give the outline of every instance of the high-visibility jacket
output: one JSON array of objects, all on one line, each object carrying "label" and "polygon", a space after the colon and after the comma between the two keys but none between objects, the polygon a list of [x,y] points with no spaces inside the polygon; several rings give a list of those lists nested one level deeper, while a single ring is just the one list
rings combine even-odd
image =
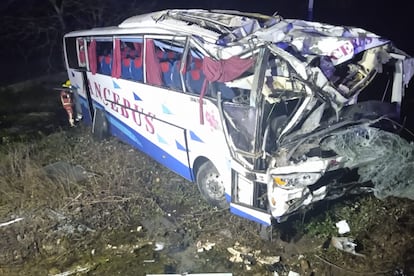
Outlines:
[{"label": "high-visibility jacket", "polygon": [[73,112],[72,107],[73,104],[71,96],[69,92],[65,91],[61,91],[60,98],[61,96],[61,101],[64,109],[68,111]]}]

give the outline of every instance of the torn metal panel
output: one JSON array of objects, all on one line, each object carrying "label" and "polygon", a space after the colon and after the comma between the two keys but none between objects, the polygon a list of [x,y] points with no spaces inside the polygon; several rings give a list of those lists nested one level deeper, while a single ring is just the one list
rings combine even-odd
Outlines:
[{"label": "torn metal panel", "polygon": [[403,76],[404,86],[408,86],[408,85],[414,74],[414,58],[407,58],[409,59],[404,59],[403,64],[403,72],[404,72]]}]

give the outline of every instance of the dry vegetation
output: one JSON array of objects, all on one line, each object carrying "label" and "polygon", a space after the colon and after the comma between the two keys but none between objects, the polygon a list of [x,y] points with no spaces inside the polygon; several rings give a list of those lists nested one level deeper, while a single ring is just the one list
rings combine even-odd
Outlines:
[{"label": "dry vegetation", "polygon": [[[41,275],[71,267],[72,263],[93,263],[96,274],[100,274],[96,264],[102,265],[102,255],[110,254],[111,246],[117,247],[121,245],[125,248],[113,255],[133,252],[148,243],[159,242],[167,244],[170,252],[179,252],[194,244],[199,237],[223,230],[223,219],[239,230],[233,233],[256,235],[254,224],[232,216],[225,210],[217,210],[205,204],[200,198],[195,186],[161,167],[152,160],[118,141],[112,140],[97,142],[92,139],[82,127],[69,131],[61,131],[29,143],[9,143],[1,148],[0,182],[1,188],[0,215],[3,221],[18,218],[24,219],[1,229],[4,239],[0,240],[0,272],[17,272],[21,269],[35,269]],[[79,182],[70,172],[51,177],[45,172],[44,166],[61,160],[74,165],[81,165],[87,172],[87,178]],[[164,266],[169,263],[170,267],[177,267],[175,260],[165,260],[161,268],[155,267],[159,272],[163,272]],[[136,271],[142,264],[137,264]],[[89,260],[95,256],[95,261]]]},{"label": "dry vegetation", "polygon": [[[91,136],[88,127],[80,126],[73,129],[56,126],[50,135],[35,128],[34,132],[7,136],[3,128],[0,144],[0,224],[21,218],[22,220],[0,227],[0,275],[71,275],[135,275],[143,275],[147,273],[216,272],[231,272],[235,275],[273,275],[274,270],[285,276],[290,270],[298,272],[302,275],[410,275],[414,273],[414,217],[414,205],[412,201],[392,198],[381,201],[371,196],[344,199],[337,203],[329,202],[321,204],[308,212],[274,227],[271,243],[259,237],[258,226],[254,223],[230,214],[227,210],[221,210],[208,206],[199,196],[196,186],[164,168],[136,150],[114,139],[95,141]],[[338,235],[335,222],[346,219],[351,228],[350,236],[356,239],[364,257],[355,256],[324,245],[331,236]],[[51,164],[70,164],[87,173],[80,177],[72,171],[50,173],[46,168]],[[229,246],[242,251],[243,263],[230,262]],[[258,258],[267,256],[281,256],[281,262],[264,265],[258,264]],[[216,243],[211,250],[197,253],[197,247],[208,242]],[[0,112],[0,121],[11,114]],[[154,251],[161,246],[162,250]]]}]

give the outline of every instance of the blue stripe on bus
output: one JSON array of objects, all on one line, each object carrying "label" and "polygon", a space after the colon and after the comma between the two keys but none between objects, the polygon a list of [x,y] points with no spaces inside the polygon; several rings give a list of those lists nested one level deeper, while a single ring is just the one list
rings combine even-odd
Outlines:
[{"label": "blue stripe on bus", "polygon": [[266,221],[260,219],[252,215],[242,211],[232,206],[230,208],[231,213],[232,213],[239,216],[264,225],[269,226],[270,226],[270,223]]},{"label": "blue stripe on bus", "polygon": [[79,99],[81,106],[82,117],[82,122],[88,125],[91,125],[92,123],[92,118],[91,118],[88,104],[87,100],[82,97],[79,97]]},{"label": "blue stripe on bus", "polygon": [[132,128],[128,128],[125,123],[124,125],[123,123],[112,116],[108,116],[107,115],[111,130],[115,136],[119,137],[121,135],[117,135],[117,133],[122,133],[122,137],[125,137],[125,139],[128,139],[129,144],[131,144],[138,148],[139,150],[143,151],[143,145],[140,140],[137,136]]},{"label": "blue stripe on bus", "polygon": [[[81,109],[83,118],[82,120],[84,124],[91,125],[92,123],[92,118],[90,114],[89,105],[87,100],[81,96],[79,96],[79,100],[81,105]],[[95,101],[93,101],[93,104],[94,108],[100,109],[104,110],[104,106]]]},{"label": "blue stripe on bus", "polygon": [[163,165],[190,181],[193,181],[192,176],[192,169],[175,158],[170,154],[163,150],[128,126],[124,123],[113,116],[106,113],[108,117],[107,117],[110,124],[110,130],[112,134],[121,140],[131,145],[150,156],[152,158]]}]

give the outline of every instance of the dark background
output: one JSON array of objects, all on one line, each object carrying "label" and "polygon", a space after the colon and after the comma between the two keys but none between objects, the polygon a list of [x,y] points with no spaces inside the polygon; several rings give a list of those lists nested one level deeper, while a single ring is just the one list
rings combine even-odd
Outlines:
[{"label": "dark background", "polygon": [[[270,15],[276,13],[285,18],[307,19],[308,14],[307,10],[308,0],[245,1],[217,0],[202,1],[178,0],[139,1],[135,0],[26,0],[1,0],[0,5],[0,14],[2,21],[0,31],[0,58],[1,62],[0,77],[0,85],[4,85],[53,72],[63,71],[62,38],[64,33],[78,29],[116,25],[129,16],[169,8],[180,8],[229,9],[250,12],[257,12]],[[414,17],[410,2],[405,0],[384,1],[364,0],[314,0],[314,7],[313,20],[325,23],[360,27],[380,35],[393,41],[395,45],[409,54],[414,55],[414,44],[412,37],[411,21]]]}]

